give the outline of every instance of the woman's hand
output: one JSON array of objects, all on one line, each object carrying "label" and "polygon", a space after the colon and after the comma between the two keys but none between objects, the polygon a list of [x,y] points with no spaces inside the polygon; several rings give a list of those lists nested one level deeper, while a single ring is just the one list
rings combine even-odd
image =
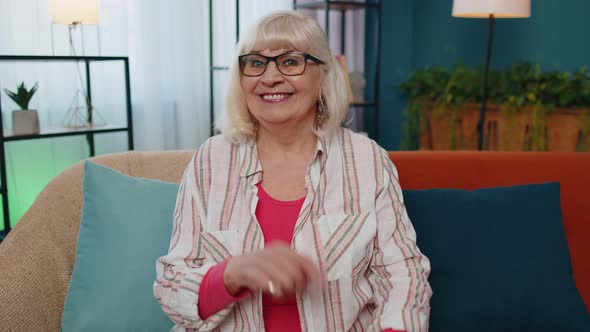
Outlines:
[{"label": "woman's hand", "polygon": [[307,258],[298,254],[283,242],[275,242],[259,252],[252,254],[248,254],[230,258],[226,266],[223,277],[225,286],[229,293],[235,296],[243,289],[247,289],[253,292],[261,291],[269,293],[275,297],[281,297],[295,293],[296,291],[305,289],[310,281],[319,276],[319,272],[312,262]]}]

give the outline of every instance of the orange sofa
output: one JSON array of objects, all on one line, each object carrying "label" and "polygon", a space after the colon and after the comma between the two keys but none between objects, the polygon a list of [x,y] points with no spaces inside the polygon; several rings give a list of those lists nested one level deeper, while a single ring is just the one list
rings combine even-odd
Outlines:
[{"label": "orange sofa", "polygon": [[389,156],[397,167],[402,189],[451,188],[471,190],[479,188],[550,182],[561,182],[561,198],[562,216],[572,262],[575,283],[590,313],[590,153],[506,152],[480,152],[464,151],[456,152],[442,151],[440,152],[390,152]]},{"label": "orange sofa", "polygon": [[[83,164],[79,163],[63,172],[47,185],[28,211],[0,245],[0,330],[13,331],[58,331],[66,294],[75,258],[76,245],[81,213]],[[590,186],[590,153],[420,152],[391,152],[390,157],[398,168],[402,189],[449,188],[468,189],[556,181],[561,181],[563,220],[572,260],[575,282],[590,312],[590,195],[586,194]],[[151,178],[172,182],[179,182],[183,171],[192,156],[193,151],[153,152],[132,152],[95,157],[93,161],[133,176]]]}]

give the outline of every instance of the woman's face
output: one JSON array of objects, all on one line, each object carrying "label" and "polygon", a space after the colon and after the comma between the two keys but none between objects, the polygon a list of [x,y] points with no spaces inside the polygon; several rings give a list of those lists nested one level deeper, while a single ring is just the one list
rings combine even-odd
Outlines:
[{"label": "woman's face", "polygon": [[[251,77],[241,75],[240,81],[242,90],[245,96],[248,108],[254,118],[262,125],[288,125],[308,123],[313,124],[322,78],[320,65],[308,59],[306,68],[303,74],[296,76],[286,76],[279,71],[274,61],[268,62],[266,70],[261,76]],[[274,56],[295,50],[282,48],[278,49],[266,49],[252,53],[259,53],[265,56]]]}]

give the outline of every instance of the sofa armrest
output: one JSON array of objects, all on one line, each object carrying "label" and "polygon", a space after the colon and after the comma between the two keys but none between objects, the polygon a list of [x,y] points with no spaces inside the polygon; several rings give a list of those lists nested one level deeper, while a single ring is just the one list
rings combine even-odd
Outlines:
[{"label": "sofa armrest", "polygon": [[[75,259],[77,239],[83,202],[82,186],[83,172],[83,162],[80,162],[61,173],[46,186],[29,209],[0,245],[0,330],[5,331],[27,331],[32,330],[51,331],[59,331],[63,308]],[[129,175],[178,182],[194,151],[144,152],[132,152],[96,156],[92,161],[118,170]]]},{"label": "sofa armrest", "polygon": [[74,261],[77,235],[79,227],[82,202],[82,184],[83,164],[79,163],[65,171],[49,183],[36,199],[34,203],[0,245],[0,309],[0,326],[6,331],[21,331],[30,330],[59,331],[61,316]]}]

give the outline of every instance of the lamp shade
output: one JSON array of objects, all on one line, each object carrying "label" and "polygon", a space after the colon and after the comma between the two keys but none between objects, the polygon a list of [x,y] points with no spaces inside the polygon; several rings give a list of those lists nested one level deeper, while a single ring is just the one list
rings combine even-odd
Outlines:
[{"label": "lamp shade", "polygon": [[75,23],[80,24],[99,24],[99,11],[98,0],[50,0],[50,10],[52,18],[52,22],[58,24],[67,24],[67,25]]},{"label": "lamp shade", "polygon": [[452,16],[466,18],[488,18],[490,14],[494,14],[494,18],[525,18],[530,17],[530,0],[454,0],[453,3]]}]

